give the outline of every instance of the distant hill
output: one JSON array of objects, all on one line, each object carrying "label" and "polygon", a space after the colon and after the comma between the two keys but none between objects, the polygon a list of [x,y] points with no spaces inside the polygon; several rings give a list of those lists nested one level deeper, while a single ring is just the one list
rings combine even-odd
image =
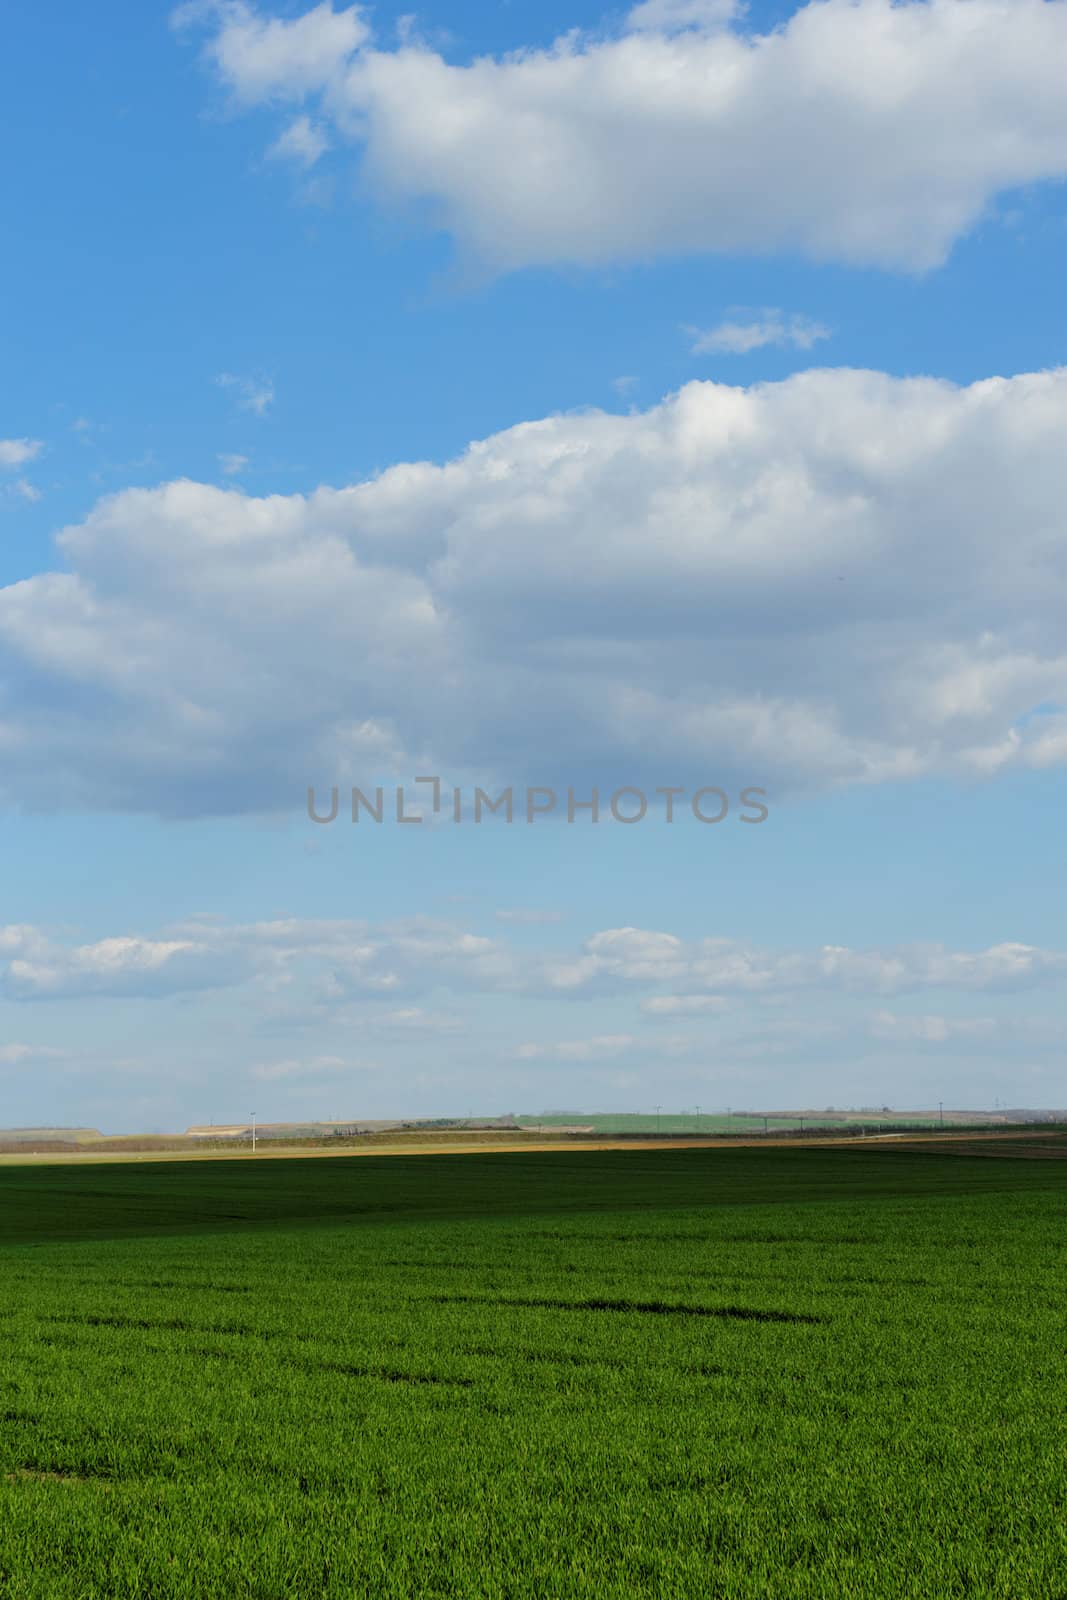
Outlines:
[{"label": "distant hill", "polygon": [[37,1141],[75,1143],[98,1141],[104,1136],[95,1128],[54,1126],[56,1127],[0,1128],[0,1142],[9,1143],[20,1143]]}]

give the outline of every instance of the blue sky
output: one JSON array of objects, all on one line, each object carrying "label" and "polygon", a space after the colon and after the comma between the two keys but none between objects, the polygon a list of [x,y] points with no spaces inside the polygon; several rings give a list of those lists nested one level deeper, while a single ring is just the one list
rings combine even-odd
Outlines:
[{"label": "blue sky", "polygon": [[[0,716],[5,874],[0,924],[0,1124],[87,1123],[118,1130],[240,1118],[671,1106],[1064,1104],[1063,761],[1067,758],[1064,491],[1067,114],[1054,68],[1067,35],[1064,0],[752,7],[670,0],[608,13],[588,6],[442,4],[404,20],[400,8],[107,5],[10,16],[0,70],[9,133],[0,410]],[[305,789],[411,785],[424,772],[457,786],[574,789],[721,785],[735,800],[720,827],[651,811],[641,824],[310,824]],[[768,791],[767,823],[741,826],[735,796],[746,783]]]}]

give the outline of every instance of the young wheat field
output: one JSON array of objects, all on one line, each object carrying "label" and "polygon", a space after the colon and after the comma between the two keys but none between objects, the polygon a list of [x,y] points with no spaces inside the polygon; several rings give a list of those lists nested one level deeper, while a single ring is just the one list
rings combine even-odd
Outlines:
[{"label": "young wheat field", "polygon": [[1064,1336],[1067,1164],[1056,1160],[883,1148],[693,1149],[0,1168],[0,1594],[13,1600],[279,1600],[290,1596],[553,1600],[571,1596],[789,1600],[991,1597],[1060,1600],[1067,1594],[1067,1340]]}]

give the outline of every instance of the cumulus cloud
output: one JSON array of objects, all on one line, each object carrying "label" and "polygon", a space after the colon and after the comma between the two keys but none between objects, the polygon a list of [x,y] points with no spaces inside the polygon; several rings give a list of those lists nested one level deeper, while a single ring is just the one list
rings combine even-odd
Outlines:
[{"label": "cumulus cloud", "polygon": [[588,939],[581,951],[563,960],[545,962],[541,981],[550,989],[572,993],[617,994],[631,988],[664,988],[670,992],[645,1000],[643,1008],[655,1017],[721,1010],[727,997],[763,999],[811,991],[888,995],[942,988],[970,992],[1007,992],[1061,983],[1067,973],[1067,954],[1009,941],[977,952],[948,950],[936,943],[867,950],[828,945],[814,950],[778,950],[717,935],[689,944],[667,933],[628,928],[601,932]]},{"label": "cumulus cloud", "polygon": [[787,314],[776,308],[766,308],[750,315],[748,320],[737,320],[746,314],[740,311],[734,314],[734,320],[727,320],[708,330],[691,327],[686,329],[692,341],[692,354],[721,353],[741,355],[770,346],[789,347],[804,350],[810,349],[817,343],[830,337],[830,330],[824,325],[799,314]]},{"label": "cumulus cloud", "polygon": [[957,385],[850,370],[816,370],[745,389],[698,381],[640,414],[571,413],[521,424],[477,443],[448,463],[405,462],[348,488],[263,497],[186,481],[116,493],[58,536],[63,568],[0,589],[0,794],[10,805],[117,807],[172,815],[303,809],[308,787],[394,781],[436,771],[449,783],[552,784],[563,794],[601,784],[763,786],[773,798],[784,790],[1051,767],[1067,761],[1067,549],[1061,512],[1067,490],[1067,369]]},{"label": "cumulus cloud", "polygon": [[205,23],[214,29],[206,53],[239,102],[252,105],[274,100],[299,100],[332,84],[353,54],[370,36],[358,5],[336,12],[329,0],[294,19],[264,17],[243,0],[193,0],[172,12],[172,22],[178,30]]},{"label": "cumulus cloud", "polygon": [[825,0],[800,6],[782,25],[760,34],[728,0],[648,0],[632,9],[621,31],[569,32],[550,46],[456,64],[412,37],[391,50],[377,47],[358,7],[336,12],[326,3],[291,21],[264,16],[243,2],[213,5],[208,57],[228,92],[242,105],[314,99],[317,115],[363,151],[364,176],[385,196],[426,203],[465,248],[500,270],[552,263],[596,264],[694,252],[797,252],[816,259],[911,270],[935,267],[1003,192],[1067,175],[1067,108],[1059,65],[1067,52],[1067,4],[1052,0]]},{"label": "cumulus cloud", "polygon": [[2,930],[0,941],[0,988],[9,999],[40,1000],[98,995],[152,997],[219,987],[239,980],[237,970],[218,967],[209,950],[188,939],[150,939],[125,934],[79,945],[52,940],[39,929],[14,927]]}]

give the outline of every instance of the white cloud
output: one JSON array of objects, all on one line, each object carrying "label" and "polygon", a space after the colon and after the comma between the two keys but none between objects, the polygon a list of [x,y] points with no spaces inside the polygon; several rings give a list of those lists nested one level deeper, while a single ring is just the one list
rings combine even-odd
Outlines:
[{"label": "white cloud", "polygon": [[630,10],[626,18],[626,30],[632,32],[647,31],[661,33],[670,33],[690,28],[706,28],[722,26],[743,14],[745,7],[739,0],[644,0]]},{"label": "white cloud", "polygon": [[791,347],[808,351],[817,343],[830,337],[830,330],[822,324],[798,314],[787,315],[777,308],[766,308],[752,315],[752,321],[727,320],[708,330],[690,327],[686,329],[692,340],[692,354],[718,353],[745,354],[769,346]]},{"label": "white cloud", "polygon": [[288,126],[270,148],[267,154],[276,159],[293,160],[306,168],[313,166],[329,147],[330,141],[318,124],[313,123],[307,115],[301,115]]},{"label": "white cloud", "polygon": [[549,46],[454,65],[416,39],[389,50],[374,47],[360,12],[321,5],[294,21],[264,18],[246,4],[221,4],[209,53],[224,85],[244,104],[317,97],[317,114],[363,150],[365,177],[386,196],[426,202],[466,249],[501,270],[548,263],[594,264],[692,252],[799,253],[816,259],[912,270],[936,267],[1003,193],[1067,176],[1067,107],[1060,66],[1067,52],[1067,6],[1055,0],[825,0],[803,6],[766,34],[747,26],[741,11],[715,0],[650,0],[632,10],[621,34],[570,32]]},{"label": "white cloud", "polygon": [[43,442],[26,438],[12,438],[10,439],[0,439],[0,468],[9,469],[21,466],[37,457],[43,448]]},{"label": "white cloud", "polygon": [[833,945],[806,951],[776,950],[725,937],[709,937],[689,945],[669,934],[627,928],[601,932],[587,940],[582,950],[564,959],[545,962],[539,981],[547,990],[604,995],[621,993],[633,986],[667,988],[670,992],[644,1000],[642,1010],[659,1017],[721,1010],[727,996],[764,1000],[807,991],[835,991],[845,994],[896,994],[940,988],[969,992],[1007,992],[1061,983],[1067,975],[1067,954],[1008,941],[981,951],[950,951],[937,944],[865,950]]},{"label": "white cloud", "polygon": [[171,19],[179,29],[207,19],[218,24],[206,53],[237,98],[249,105],[271,100],[299,100],[307,94],[320,91],[335,81],[353,52],[370,36],[359,6],[351,6],[338,13],[327,0],[301,16],[290,20],[264,17],[243,0],[194,0],[194,4],[178,6]]},{"label": "white cloud", "polygon": [[101,806],[175,814],[283,810],[302,815],[308,785],[393,783],[436,771],[449,783],[554,784],[562,795],[627,784],[732,787],[751,784],[781,790],[1051,767],[1067,760],[1067,541],[1061,510],[1067,493],[1067,369],[971,384],[818,369],[746,389],[696,381],[644,413],[572,413],[522,424],[482,441],[443,466],[409,461],[346,489],[263,497],[186,481],[111,495],[58,537],[64,568],[0,589],[0,797],[37,806]]},{"label": "white cloud", "polygon": [[32,1000],[94,995],[133,995],[149,997],[217,987],[237,980],[236,972],[217,967],[208,951],[189,940],[152,940],[130,935],[107,938],[84,945],[65,945],[47,938],[36,929],[6,929],[7,940],[0,944],[0,951],[7,954],[6,967],[0,969],[0,985],[10,998]]},{"label": "white cloud", "polygon": [[249,456],[235,453],[221,453],[218,457],[220,469],[224,476],[231,477],[240,475],[249,462]]},{"label": "white cloud", "polygon": [[[474,934],[458,926],[422,917],[376,924],[340,920],[287,919],[243,924],[199,916],[151,935],[120,933],[85,944],[27,925],[0,926],[0,994],[11,1000],[31,1000],[103,995],[151,998],[229,986],[254,986],[268,1002],[305,1008],[322,1015],[358,1010],[361,1029],[456,1033],[465,1023],[459,1012],[436,1004],[441,992],[462,996],[511,994],[551,1003],[631,999],[650,1020],[714,1017],[731,1002],[764,1005],[804,994],[883,997],[937,991],[1006,995],[1060,987],[1067,978],[1067,952],[1008,941],[974,951],[927,943],[868,949],[829,945],[807,949],[776,949],[718,935],[688,942],[663,931],[633,928],[603,929],[572,949],[536,949]],[[880,1010],[871,1026],[913,1027]],[[619,1044],[621,1033],[595,1036]]]},{"label": "white cloud", "polygon": [[216,384],[223,388],[234,391],[237,404],[243,409],[249,410],[258,416],[263,416],[275,399],[273,380],[261,376],[253,377],[222,373],[215,378]]}]

